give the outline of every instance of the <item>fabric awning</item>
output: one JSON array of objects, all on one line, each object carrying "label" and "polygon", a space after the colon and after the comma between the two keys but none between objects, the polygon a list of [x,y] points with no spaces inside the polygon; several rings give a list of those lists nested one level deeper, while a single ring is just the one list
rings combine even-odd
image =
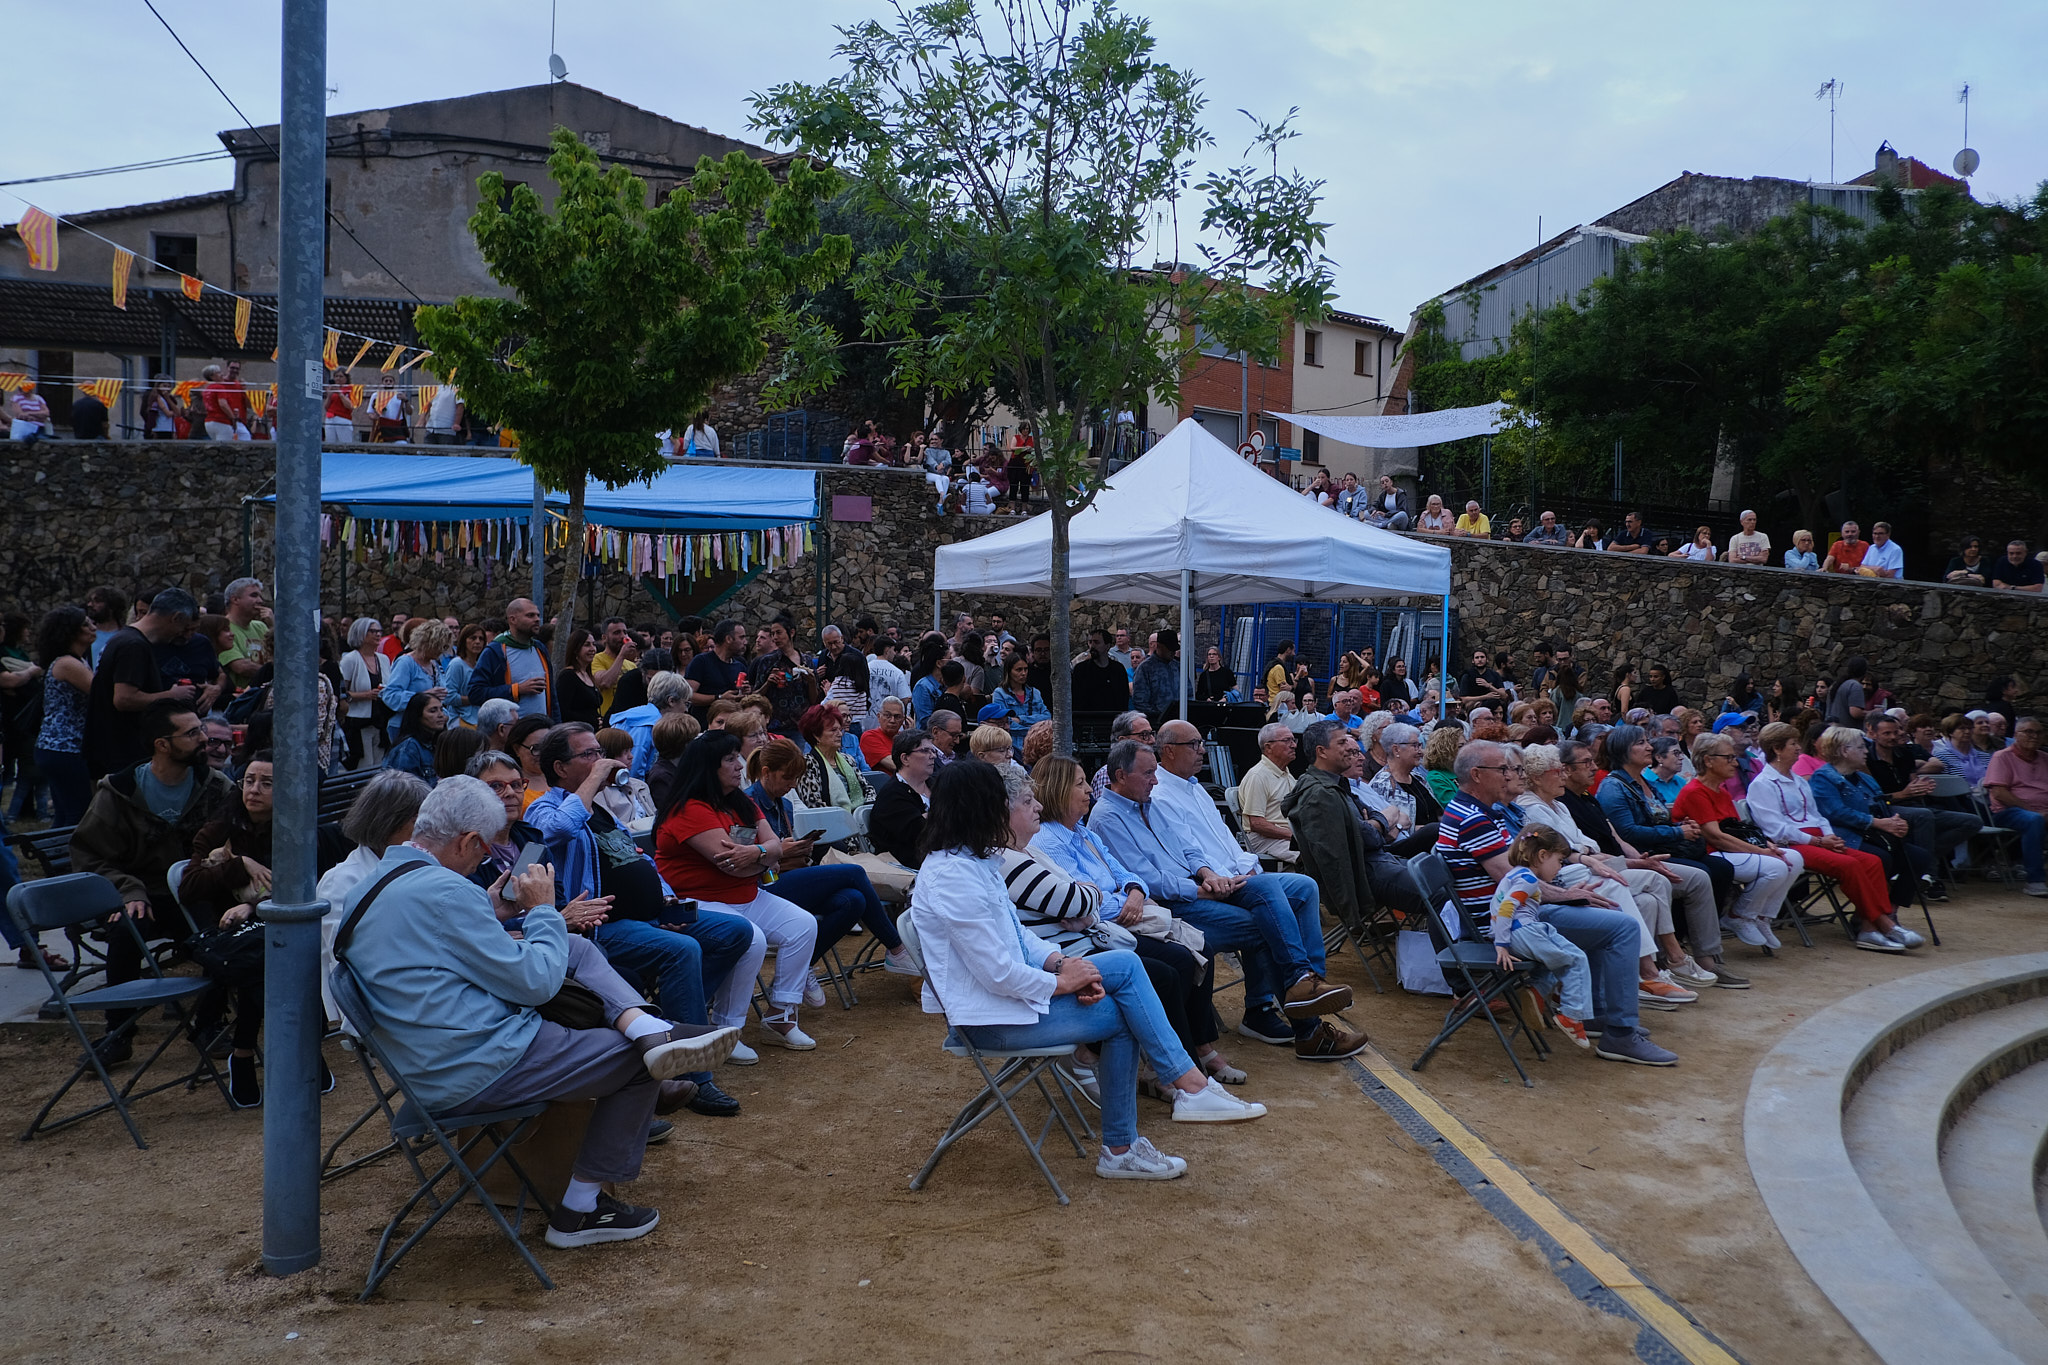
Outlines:
[{"label": "fabric awning", "polygon": [[1493,434],[1501,430],[1506,403],[1498,402],[1486,405],[1404,415],[1378,417],[1270,412],[1266,415],[1303,427],[1329,439],[1356,446],[1379,449],[1404,449]]}]

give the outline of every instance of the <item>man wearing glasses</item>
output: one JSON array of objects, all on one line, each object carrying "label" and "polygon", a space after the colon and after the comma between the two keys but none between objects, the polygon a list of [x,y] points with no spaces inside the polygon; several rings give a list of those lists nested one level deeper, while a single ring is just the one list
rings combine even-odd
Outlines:
[{"label": "man wearing glasses", "polygon": [[[1613,908],[1583,885],[1569,889],[1542,882],[1539,916],[1585,953],[1592,968],[1601,1034],[1594,1048],[1600,1058],[1649,1066],[1675,1066],[1678,1056],[1654,1044],[1638,1024],[1637,957],[1639,938],[1638,917]],[[1491,812],[1504,798],[1510,766],[1504,745],[1475,739],[1460,750],[1453,766],[1458,790],[1442,812],[1436,848],[1449,868],[1454,890],[1470,925],[1488,924],[1494,890],[1510,869],[1508,833]]]},{"label": "man wearing glasses", "polygon": [[1283,722],[1272,722],[1261,729],[1258,736],[1262,758],[1241,780],[1239,786],[1239,813],[1245,828],[1246,840],[1254,854],[1277,857],[1290,864],[1294,863],[1293,831],[1282,813],[1282,804],[1297,782],[1289,767],[1297,755],[1297,742],[1294,732]]}]

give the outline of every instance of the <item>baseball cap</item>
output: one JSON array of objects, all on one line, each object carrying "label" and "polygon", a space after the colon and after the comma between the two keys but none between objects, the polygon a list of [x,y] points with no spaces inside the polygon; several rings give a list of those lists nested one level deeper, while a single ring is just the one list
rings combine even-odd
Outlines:
[{"label": "baseball cap", "polygon": [[1718,735],[1729,729],[1754,722],[1755,714],[1748,712],[1732,712],[1719,715],[1712,724],[1712,732]]},{"label": "baseball cap", "polygon": [[988,722],[1005,720],[1009,714],[1002,706],[992,703],[981,708],[976,717],[978,722]]}]

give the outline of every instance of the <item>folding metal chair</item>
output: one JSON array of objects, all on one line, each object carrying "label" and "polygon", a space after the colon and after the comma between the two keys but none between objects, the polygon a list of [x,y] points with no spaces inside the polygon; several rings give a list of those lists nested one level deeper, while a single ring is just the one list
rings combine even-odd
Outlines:
[{"label": "folding metal chair", "polygon": [[[1519,991],[1533,988],[1531,978],[1539,969],[1536,964],[1518,962],[1514,968],[1500,968],[1493,943],[1477,929],[1456,895],[1449,869],[1441,854],[1432,851],[1418,854],[1408,860],[1408,868],[1426,907],[1423,917],[1439,963],[1456,992],[1463,982],[1463,995],[1455,996],[1439,1031],[1411,1066],[1420,1072],[1434,1052],[1476,1016],[1484,1016],[1526,1087],[1534,1085],[1513,1050],[1508,1031],[1503,1030],[1491,1007],[1495,1000],[1505,1001],[1516,1028],[1528,1039],[1538,1059],[1546,1060],[1550,1049],[1523,1016],[1517,998]],[[1444,910],[1456,916],[1459,932],[1454,937],[1444,921]]]},{"label": "folding metal chair", "polygon": [[[955,1115],[922,1168],[910,1180],[912,1190],[921,1190],[947,1149],[999,1110],[1008,1120],[1062,1206],[1071,1203],[1043,1156],[1043,1146],[1055,1121],[1061,1126],[1079,1158],[1088,1155],[1055,1094],[1045,1087],[1049,1075],[1055,1091],[1071,1106],[1081,1129],[1092,1141],[1096,1134],[1056,1063],[1071,1059],[1075,1047],[1071,1044],[998,1052],[981,1050],[962,1031],[950,1028],[943,1048],[950,1055],[972,1061],[982,1080],[981,1090]],[[1049,1106],[1049,1114],[1033,1139],[1011,1102],[1027,1086],[1034,1087]],[[908,954],[929,987],[920,945],[908,910],[898,919],[898,929]]]},{"label": "folding metal chair", "polygon": [[1985,793],[1981,787],[1969,787],[1965,778],[1956,775],[1954,780],[1965,784],[1964,792],[1970,800],[1972,809],[1980,821],[1980,828],[1976,837],[1991,841],[1993,866],[2003,885],[2009,889],[2018,880],[2023,880],[2023,873],[2016,874],[2013,850],[2022,838],[2019,831],[1997,824]]},{"label": "folding metal chair", "polygon": [[[344,1021],[358,1043],[395,1086],[402,1103],[394,1114],[385,1098],[377,1103],[388,1116],[392,1139],[409,1160],[420,1184],[382,1231],[360,1299],[364,1301],[448,1211],[472,1194],[545,1289],[556,1287],[519,1235],[528,1194],[545,1219],[552,1217],[552,1208],[510,1151],[527,1134],[548,1105],[543,1102],[440,1119],[421,1104],[406,1079],[379,1046],[372,1031],[375,1016],[346,962],[337,964],[329,976],[330,991]],[[520,1194],[510,1223],[480,1181],[501,1159],[519,1182]],[[387,1252],[403,1221],[430,1197],[438,1201],[422,1223],[393,1251]],[[457,1182],[453,1193],[442,1199],[435,1188],[452,1172]],[[422,1159],[438,1147],[442,1165],[429,1175]],[[458,1146],[452,1134],[459,1129],[474,1129],[474,1134]],[[492,1143],[478,1163],[471,1156],[487,1139]],[[384,1093],[371,1074],[373,1091]]]},{"label": "folding metal chair", "polygon": [[[44,1105],[21,1137],[24,1142],[111,1109],[118,1112],[138,1149],[148,1149],[128,1106],[134,1101],[183,1085],[189,1090],[210,1079],[232,1109],[225,1080],[193,1033],[193,1017],[181,1007],[214,987],[205,977],[165,977],[113,883],[98,874],[76,873],[16,885],[8,893],[7,908],[18,928],[33,942],[43,930],[76,928],[114,918],[107,932],[132,935],[146,975],[129,982],[74,994],[38,953],[36,957],[56,1006],[84,1050],[69,1076]],[[175,1027],[117,1090],[79,1016],[80,1012],[135,1011],[107,1037],[131,1040],[144,1017],[154,1008],[162,1008]],[[198,1062],[188,1073],[140,1091],[135,1089],[146,1073],[182,1037],[191,1043]],[[58,1103],[89,1072],[98,1077],[108,1100],[53,1122],[45,1122]]]}]

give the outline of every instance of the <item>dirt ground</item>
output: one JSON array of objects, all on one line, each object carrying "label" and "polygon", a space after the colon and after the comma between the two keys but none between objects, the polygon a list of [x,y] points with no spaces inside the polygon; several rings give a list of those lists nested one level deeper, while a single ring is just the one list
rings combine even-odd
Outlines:
[{"label": "dirt ground", "polygon": [[[1140,1101],[1141,1129],[1192,1164],[1186,1179],[1159,1185],[1100,1182],[1068,1148],[1052,1159],[1074,1202],[1058,1208],[1012,1137],[987,1128],[953,1149],[922,1193],[906,1182],[970,1087],[903,980],[868,974],[857,1009],[807,1012],[817,1052],[764,1050],[760,1066],[720,1073],[746,1112],[727,1121],[682,1114],[674,1140],[652,1151],[636,1196],[662,1209],[662,1227],[630,1246],[537,1252],[561,1288],[542,1292],[474,1208],[453,1212],[366,1306],[355,1301],[377,1232],[410,1185],[391,1161],[325,1187],[322,1266],[282,1282],[260,1272],[261,1121],[203,1093],[156,1096],[138,1111],[151,1150],[138,1153],[108,1118],[34,1143],[0,1145],[11,1227],[0,1245],[0,1339],[10,1360],[276,1361],[633,1360],[677,1351],[704,1360],[1397,1360],[1631,1361],[1636,1327],[1585,1306],[1363,1095],[1345,1067],[1310,1065],[1242,1038],[1225,1045],[1273,1114],[1253,1125],[1175,1128],[1162,1105]],[[1684,1061],[1669,1071],[1613,1066],[1566,1047],[1521,1087],[1489,1035],[1468,1029],[1416,1079],[1655,1285],[1751,1362],[1874,1360],[1799,1269],[1755,1194],[1740,1145],[1743,1104],[1753,1066],[1789,1024],[1854,990],[1929,966],[2040,948],[2048,908],[1973,884],[1938,914],[1948,945],[1904,958],[1856,952],[1837,936],[1769,959],[1738,949],[1756,984],[1647,1021]],[[45,1026],[0,1033],[0,1127],[22,1128],[75,1049]],[[1376,997],[1349,956],[1331,971],[1361,990],[1350,1017],[1397,1063],[1412,1057],[1435,1028],[1439,1006],[1395,991]],[[341,1084],[324,1109],[332,1135],[368,1101],[351,1057],[330,1051]]]}]

